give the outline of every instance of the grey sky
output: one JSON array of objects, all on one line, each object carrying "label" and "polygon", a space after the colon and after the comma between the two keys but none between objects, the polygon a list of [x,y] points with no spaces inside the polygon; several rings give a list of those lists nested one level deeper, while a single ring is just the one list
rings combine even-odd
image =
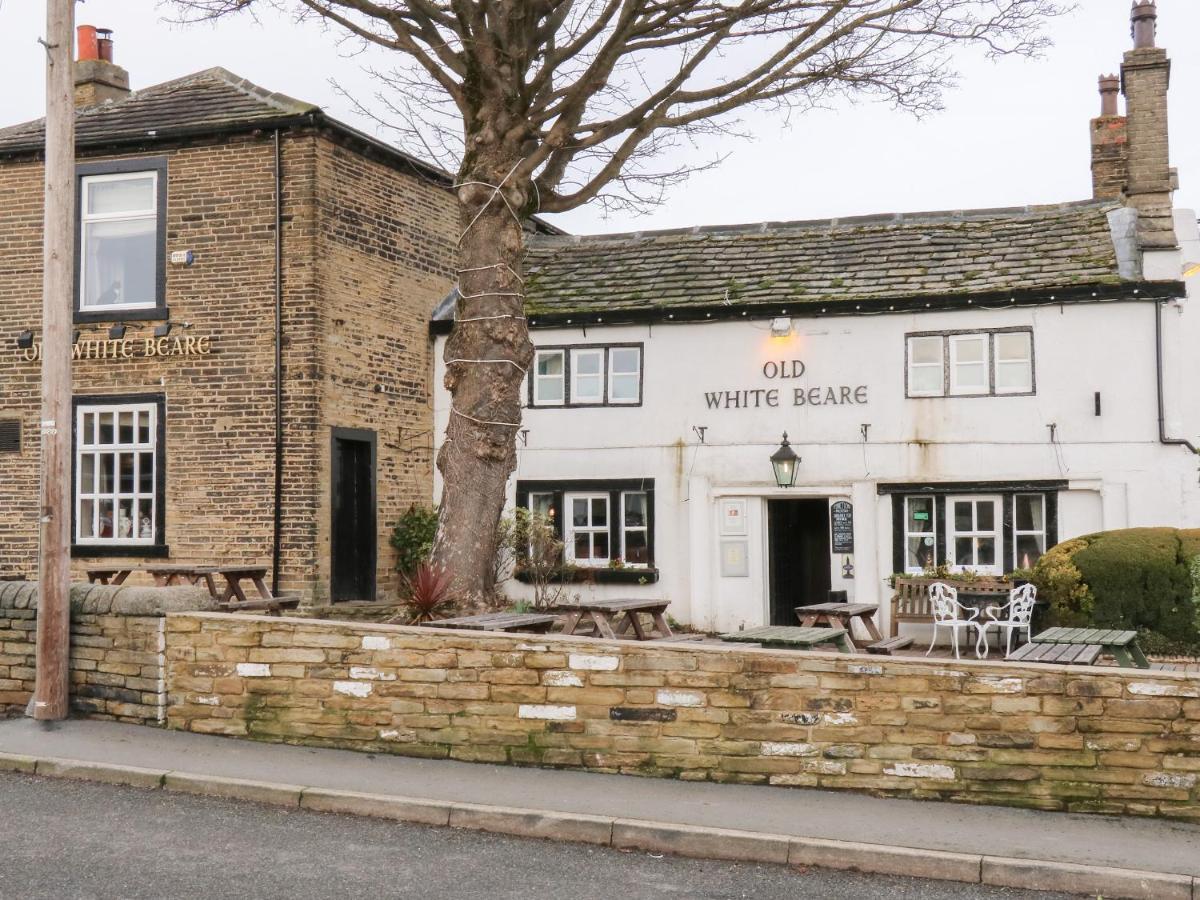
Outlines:
[{"label": "grey sky", "polygon": [[[741,127],[756,136],[753,140],[710,138],[688,152],[695,161],[730,154],[723,164],[672,190],[664,204],[646,215],[603,218],[599,209],[586,207],[554,219],[559,225],[576,232],[637,230],[695,225],[1056,202],[1090,197],[1088,119],[1098,111],[1097,75],[1118,70],[1122,52],[1129,47],[1128,0],[1079,0],[1078,11],[1050,26],[1056,46],[1039,62],[1013,59],[992,63],[972,53],[960,57],[961,86],[947,97],[945,111],[919,120],[875,103],[795,116],[789,128],[777,114],[749,114]],[[335,116],[374,133],[374,125],[357,117],[330,84],[330,78],[368,99],[376,87],[360,70],[366,58],[337,43],[337,34],[268,15],[260,25],[245,16],[213,26],[180,27],[166,23],[152,0],[91,0],[78,6],[79,22],[115,29],[116,61],[128,69],[135,89],[219,64],[265,87],[320,104]],[[1193,113],[1200,101],[1200,1],[1159,0],[1159,44],[1168,48],[1173,61],[1171,103],[1172,164],[1179,167],[1182,187],[1177,203],[1193,208],[1200,203],[1200,118]],[[40,117],[43,103],[43,54],[36,40],[43,30],[44,4],[41,0],[0,0],[0,125]],[[386,64],[386,56],[372,55],[377,64]]]}]

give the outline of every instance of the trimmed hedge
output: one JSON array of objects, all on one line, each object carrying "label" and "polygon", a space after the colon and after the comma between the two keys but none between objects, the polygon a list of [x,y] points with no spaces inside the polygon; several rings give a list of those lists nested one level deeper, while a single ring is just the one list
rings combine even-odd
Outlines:
[{"label": "trimmed hedge", "polygon": [[1032,577],[1041,598],[1049,603],[1047,624],[1080,627],[1088,626],[1135,629],[1143,633],[1143,646],[1148,652],[1194,654],[1200,653],[1200,529],[1137,528],[1097,533],[1066,541],[1049,550],[1035,566]]}]

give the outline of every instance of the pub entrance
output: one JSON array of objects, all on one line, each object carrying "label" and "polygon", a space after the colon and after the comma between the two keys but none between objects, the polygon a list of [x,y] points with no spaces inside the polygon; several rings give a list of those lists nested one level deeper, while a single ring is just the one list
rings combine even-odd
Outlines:
[{"label": "pub entrance", "polygon": [[331,451],[331,582],[330,597],[332,601],[372,601],[376,599],[376,564],[377,550],[375,460],[376,452],[376,434],[368,430],[334,428]]},{"label": "pub entrance", "polygon": [[827,498],[768,500],[769,580],[769,620],[771,625],[798,625],[795,607],[827,602],[831,585],[830,562],[829,505]]}]

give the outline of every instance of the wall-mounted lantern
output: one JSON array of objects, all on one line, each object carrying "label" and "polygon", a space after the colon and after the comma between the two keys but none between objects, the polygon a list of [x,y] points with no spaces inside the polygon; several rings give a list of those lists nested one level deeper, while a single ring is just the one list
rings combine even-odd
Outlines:
[{"label": "wall-mounted lantern", "polygon": [[789,488],[794,485],[796,477],[798,464],[802,459],[791,449],[786,432],[784,432],[782,442],[779,448],[770,458],[777,485],[782,488]]}]

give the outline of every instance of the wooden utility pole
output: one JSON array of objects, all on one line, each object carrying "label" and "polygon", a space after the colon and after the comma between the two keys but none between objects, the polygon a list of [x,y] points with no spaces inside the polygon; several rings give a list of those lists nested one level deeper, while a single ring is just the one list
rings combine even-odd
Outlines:
[{"label": "wooden utility pole", "polygon": [[74,170],[75,162],[74,47],[74,0],[47,0],[46,67],[45,192],[43,288],[39,594],[37,624],[36,682],[32,712],[35,719],[56,720],[67,717],[69,701],[70,577],[69,570],[71,479],[71,362],[74,262]]}]

